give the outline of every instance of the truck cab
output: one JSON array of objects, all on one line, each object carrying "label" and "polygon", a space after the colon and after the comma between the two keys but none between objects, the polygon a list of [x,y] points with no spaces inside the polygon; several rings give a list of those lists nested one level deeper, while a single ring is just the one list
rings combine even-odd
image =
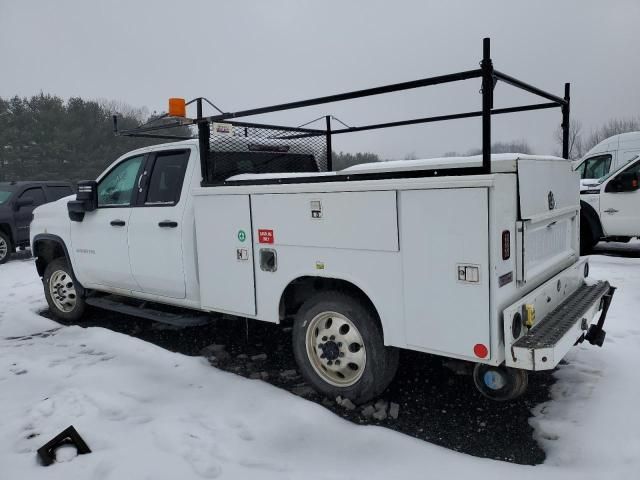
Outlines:
[{"label": "truck cab", "polygon": [[581,248],[583,254],[589,253],[598,241],[609,241],[628,242],[631,238],[640,236],[640,192],[638,191],[640,175],[640,155],[636,155],[621,166],[598,179],[589,181],[583,183],[580,191],[582,210],[581,216],[582,226],[582,243]]},{"label": "truck cab", "polygon": [[65,182],[34,182],[23,181],[19,182],[0,182],[0,264],[7,261],[12,251],[18,248],[26,248],[29,244],[30,224],[33,210],[39,206],[74,194],[74,189],[71,183]]},{"label": "truck cab", "polygon": [[629,132],[612,136],[600,142],[584,155],[582,159],[576,163],[576,171],[580,172],[579,173],[583,185],[590,181],[599,179],[616,170],[630,161],[640,153],[640,132]]}]

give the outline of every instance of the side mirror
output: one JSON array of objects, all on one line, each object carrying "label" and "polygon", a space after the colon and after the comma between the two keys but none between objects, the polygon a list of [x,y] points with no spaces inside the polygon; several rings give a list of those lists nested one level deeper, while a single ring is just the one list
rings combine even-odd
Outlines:
[{"label": "side mirror", "polygon": [[76,198],[79,201],[84,201],[85,212],[90,212],[96,210],[98,207],[98,200],[97,183],[94,179],[90,181],[80,181],[77,188],[78,192]]},{"label": "side mirror", "polygon": [[34,205],[34,203],[35,203],[33,198],[20,198],[22,199],[17,199],[14,203],[13,207],[15,211],[19,211],[22,207]]},{"label": "side mirror", "polygon": [[639,189],[639,185],[638,174],[634,172],[623,172],[614,179],[609,182],[606,189],[607,192],[626,192],[635,191]]},{"label": "side mirror", "polygon": [[67,205],[70,219],[74,221],[82,222],[85,212],[91,212],[97,209],[98,205],[97,181],[79,181],[77,191],[76,200],[69,201]]}]

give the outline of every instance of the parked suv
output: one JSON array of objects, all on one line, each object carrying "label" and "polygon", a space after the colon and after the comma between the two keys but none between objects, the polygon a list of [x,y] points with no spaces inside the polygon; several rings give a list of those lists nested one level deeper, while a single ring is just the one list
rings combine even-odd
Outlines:
[{"label": "parked suv", "polygon": [[0,264],[6,262],[15,248],[23,248],[29,246],[30,223],[32,219],[32,213],[35,207],[75,194],[74,189],[71,183],[65,182],[34,182],[25,181],[21,182],[0,182]]}]

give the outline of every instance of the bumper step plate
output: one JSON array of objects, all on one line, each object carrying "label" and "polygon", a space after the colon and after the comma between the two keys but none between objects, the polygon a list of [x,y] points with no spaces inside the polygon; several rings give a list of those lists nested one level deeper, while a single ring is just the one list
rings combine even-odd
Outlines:
[{"label": "bumper step plate", "polygon": [[[606,281],[591,285],[583,285],[570,296],[540,322],[534,326],[530,332],[516,341],[512,346],[516,348],[536,349],[551,348],[557,344],[562,338],[578,321],[582,320],[594,303],[610,291],[610,284]],[[585,330],[589,327],[587,322],[581,329]],[[585,322],[591,321],[585,318]]]}]

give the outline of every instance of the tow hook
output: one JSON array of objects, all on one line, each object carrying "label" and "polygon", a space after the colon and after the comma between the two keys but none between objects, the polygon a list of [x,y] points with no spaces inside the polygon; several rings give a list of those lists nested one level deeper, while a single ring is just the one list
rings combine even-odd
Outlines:
[{"label": "tow hook", "polygon": [[596,325],[591,325],[588,331],[585,336],[585,338],[590,344],[595,345],[602,347],[604,340],[606,336],[606,331]]}]

